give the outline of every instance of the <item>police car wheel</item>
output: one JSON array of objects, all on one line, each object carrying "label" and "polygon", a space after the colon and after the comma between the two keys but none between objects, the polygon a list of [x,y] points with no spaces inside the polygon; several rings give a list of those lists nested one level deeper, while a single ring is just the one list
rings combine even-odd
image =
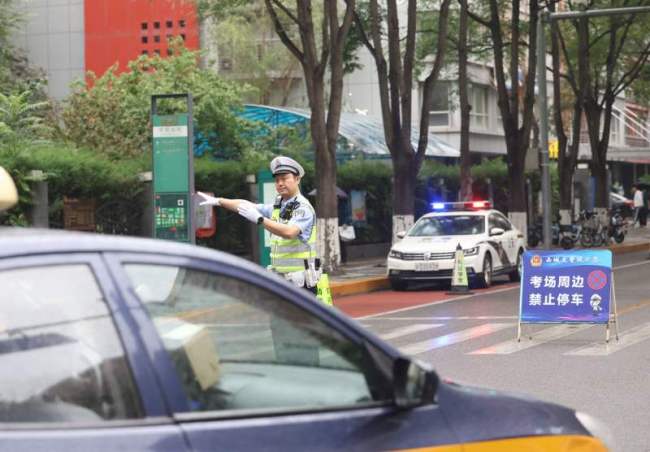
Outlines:
[{"label": "police car wheel", "polygon": [[397,280],[391,279],[390,282],[391,289],[395,291],[403,291],[407,289],[408,287],[408,283],[407,281]]},{"label": "police car wheel", "polygon": [[523,254],[523,250],[520,249],[517,256],[516,266],[514,270],[509,274],[509,277],[512,282],[516,282],[521,280],[522,264]]},{"label": "police car wheel", "polygon": [[483,288],[487,288],[491,286],[492,282],[492,263],[490,255],[486,254],[484,258],[482,270],[483,270],[481,274],[479,274],[478,282],[479,286]]}]

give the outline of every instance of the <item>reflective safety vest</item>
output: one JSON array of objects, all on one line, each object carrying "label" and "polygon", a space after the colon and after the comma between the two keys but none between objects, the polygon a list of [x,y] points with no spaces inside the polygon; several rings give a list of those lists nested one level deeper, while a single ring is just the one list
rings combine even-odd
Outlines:
[{"label": "reflective safety vest", "polygon": [[[271,268],[278,273],[287,273],[301,271],[305,270],[304,261],[313,262],[316,258],[316,240],[317,234],[315,222],[312,227],[310,236],[306,244],[297,238],[293,239],[286,239],[276,235],[271,234]],[[271,217],[272,220],[280,222],[280,202],[275,202]],[[314,212],[310,204],[310,209]]]}]

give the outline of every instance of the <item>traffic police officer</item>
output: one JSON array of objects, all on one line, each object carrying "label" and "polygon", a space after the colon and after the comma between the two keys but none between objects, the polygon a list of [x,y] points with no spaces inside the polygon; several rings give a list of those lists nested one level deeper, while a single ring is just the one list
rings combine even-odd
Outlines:
[{"label": "traffic police officer", "polygon": [[319,260],[316,253],[316,240],[315,211],[307,199],[300,193],[299,184],[304,174],[304,168],[293,159],[279,155],[270,162],[270,169],[275,179],[275,185],[278,196],[273,204],[254,204],[245,200],[212,197],[200,192],[197,194],[204,200],[199,204],[221,206],[236,212],[253,223],[260,224],[271,233],[271,270],[282,275],[298,287],[303,287],[314,293],[321,273]]},{"label": "traffic police officer", "polygon": [[[204,200],[199,204],[222,206],[239,214],[255,224],[260,224],[271,233],[271,270],[283,276],[295,285],[306,289],[315,294],[321,269],[317,269],[315,211],[307,199],[300,194],[299,183],[304,174],[304,170],[300,164],[291,158],[280,156],[273,159],[270,164],[270,169],[275,179],[275,185],[278,196],[273,204],[254,204],[245,200],[212,197],[200,192],[196,193]],[[319,362],[319,352],[318,341],[279,314],[271,316],[270,326],[276,357],[279,362],[311,366],[317,366]]]}]

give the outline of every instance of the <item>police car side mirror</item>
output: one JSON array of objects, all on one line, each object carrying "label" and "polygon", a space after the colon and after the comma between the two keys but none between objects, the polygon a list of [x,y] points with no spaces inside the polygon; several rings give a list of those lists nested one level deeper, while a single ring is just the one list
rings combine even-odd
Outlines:
[{"label": "police car side mirror", "polygon": [[407,409],[426,404],[433,403],[438,385],[439,379],[436,373],[424,364],[417,363],[410,359],[405,357],[398,357],[393,364],[393,380],[394,402],[397,407],[401,409]]},{"label": "police car side mirror", "polygon": [[13,180],[9,174],[4,168],[0,166],[0,212],[1,212],[10,208],[16,204],[18,200],[18,196],[15,184],[14,184]]},{"label": "police car side mirror", "polygon": [[495,227],[491,229],[490,230],[490,236],[499,236],[504,234],[505,232],[505,230],[501,228]]},{"label": "police car side mirror", "polygon": [[399,231],[401,232],[397,232],[396,236],[398,239],[402,239],[406,236],[406,232],[404,231]]}]

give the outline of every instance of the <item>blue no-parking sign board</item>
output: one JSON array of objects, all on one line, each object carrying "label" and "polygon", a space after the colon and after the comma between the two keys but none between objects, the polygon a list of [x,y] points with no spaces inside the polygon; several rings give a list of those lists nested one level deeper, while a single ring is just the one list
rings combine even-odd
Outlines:
[{"label": "blue no-parking sign board", "polygon": [[520,298],[520,323],[597,323],[608,324],[610,320],[610,312],[612,272],[612,253],[608,250],[576,250],[572,251],[529,251],[525,253]]}]

